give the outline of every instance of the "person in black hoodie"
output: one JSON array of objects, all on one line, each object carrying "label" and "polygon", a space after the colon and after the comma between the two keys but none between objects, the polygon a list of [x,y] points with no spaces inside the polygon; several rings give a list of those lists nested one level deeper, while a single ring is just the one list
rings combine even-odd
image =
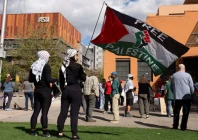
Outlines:
[{"label": "person in black hoodie", "polygon": [[150,89],[152,89],[150,85],[146,76],[142,75],[140,78],[140,80],[138,84],[139,89],[138,93],[138,97],[139,107],[140,117],[143,118],[143,114],[145,113],[146,115],[146,119],[150,118],[149,117],[149,102],[150,100],[149,95],[150,97],[149,93]]},{"label": "person in black hoodie", "polygon": [[77,50],[73,49],[69,49],[66,54],[65,59],[62,64],[60,71],[60,87],[62,91],[61,104],[61,110],[57,121],[58,135],[59,138],[63,137],[63,134],[64,124],[68,114],[68,110],[70,105],[71,105],[70,113],[71,119],[71,126],[72,138],[73,140],[77,140],[80,139],[77,133],[78,116],[81,104],[82,96],[82,89],[80,88],[83,88],[82,81],[83,83],[86,79],[86,75],[81,65],[77,63],[78,59],[78,54]]},{"label": "person in black hoodie", "polygon": [[50,135],[47,128],[48,128],[48,116],[47,118],[48,113],[51,103],[51,87],[53,82],[55,82],[56,81],[51,78],[51,69],[49,65],[48,66],[48,62],[50,55],[48,52],[43,50],[44,51],[39,51],[38,54],[39,59],[32,64],[29,75],[29,82],[33,82],[35,86],[34,95],[34,111],[31,118],[31,131],[30,135],[36,136],[38,135],[36,131],[35,130],[37,122],[37,119],[40,112],[42,109],[41,121],[43,132],[43,136],[46,137],[50,137]]}]

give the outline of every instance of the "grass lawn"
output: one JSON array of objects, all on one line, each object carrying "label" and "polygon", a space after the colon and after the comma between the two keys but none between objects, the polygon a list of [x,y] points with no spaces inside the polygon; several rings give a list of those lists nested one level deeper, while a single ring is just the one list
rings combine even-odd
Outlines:
[{"label": "grass lawn", "polygon": [[[183,131],[179,130],[163,129],[148,129],[134,128],[112,127],[101,127],[97,126],[93,127],[83,126],[79,126],[79,135],[82,140],[198,140],[198,131]],[[47,139],[40,136],[35,137],[31,136],[28,135],[29,131],[29,127],[30,127],[28,123],[6,123],[0,122],[0,140],[42,140]],[[56,125],[49,125],[50,133],[51,134],[51,138],[47,138],[53,140],[58,138],[56,138],[57,132]],[[64,130],[64,134],[66,135],[65,139],[69,139],[71,137],[70,126],[66,126]],[[39,125],[37,126],[39,134],[42,134],[41,126]]]}]

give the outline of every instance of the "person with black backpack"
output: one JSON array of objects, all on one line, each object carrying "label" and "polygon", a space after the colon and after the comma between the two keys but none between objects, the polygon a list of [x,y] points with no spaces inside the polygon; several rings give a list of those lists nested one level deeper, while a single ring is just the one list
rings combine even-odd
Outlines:
[{"label": "person with black backpack", "polygon": [[123,92],[122,84],[122,80],[119,80],[120,86],[119,84],[119,89],[118,89],[120,94],[120,98],[118,102],[119,102],[119,105],[123,106],[124,104],[124,96],[122,96],[122,90]]}]

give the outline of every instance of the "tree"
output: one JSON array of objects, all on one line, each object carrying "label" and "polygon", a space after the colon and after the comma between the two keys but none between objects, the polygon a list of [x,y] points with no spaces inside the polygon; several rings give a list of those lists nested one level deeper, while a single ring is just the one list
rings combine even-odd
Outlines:
[{"label": "tree", "polygon": [[58,26],[54,25],[49,25],[44,23],[40,23],[35,26],[36,25],[29,25],[26,30],[22,29],[16,36],[16,44],[19,46],[15,49],[11,49],[8,53],[13,57],[14,64],[16,68],[16,73],[22,77],[26,77],[29,72],[32,63],[38,59],[37,54],[37,52],[41,50],[45,50],[49,52],[50,53],[50,57],[49,64],[51,66],[52,74],[53,77],[58,78],[58,73],[62,60],[62,56],[65,51],[66,47],[61,41],[59,38],[56,38],[57,34],[57,30]]}]

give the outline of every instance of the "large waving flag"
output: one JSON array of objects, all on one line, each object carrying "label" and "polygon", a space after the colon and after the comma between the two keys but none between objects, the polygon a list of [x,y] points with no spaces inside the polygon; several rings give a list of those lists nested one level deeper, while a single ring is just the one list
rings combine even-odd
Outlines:
[{"label": "large waving flag", "polygon": [[119,12],[107,6],[103,27],[101,32],[98,37],[91,41],[94,44],[117,55],[125,56],[129,56],[137,58],[147,63],[151,68],[155,76],[161,74],[176,60],[184,54],[190,49],[188,48],[157,29],[149,25],[142,21],[129,16]]}]

